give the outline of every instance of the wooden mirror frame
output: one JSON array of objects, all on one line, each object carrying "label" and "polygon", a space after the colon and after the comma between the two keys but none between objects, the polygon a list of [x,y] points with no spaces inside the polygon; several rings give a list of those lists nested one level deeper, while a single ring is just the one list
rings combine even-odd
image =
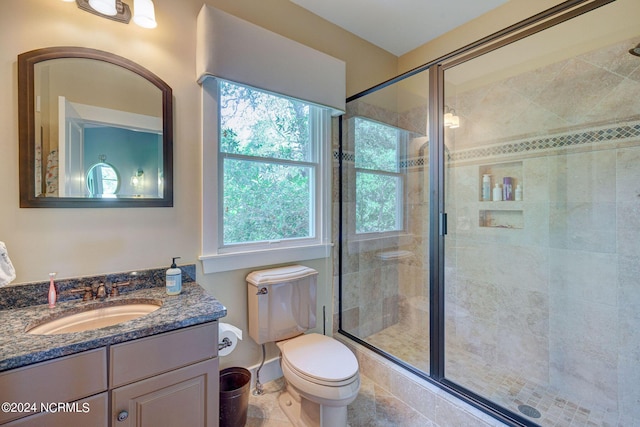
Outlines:
[{"label": "wooden mirror frame", "polygon": [[[19,130],[19,170],[20,208],[77,208],[120,207],[124,208],[135,207],[173,207],[173,120],[172,89],[156,75],[143,67],[125,58],[111,53],[84,47],[49,47],[18,54],[18,108]],[[162,155],[164,184],[162,197],[156,198],[92,198],[70,197],[36,197],[35,186],[35,124],[34,109],[35,105],[34,72],[36,63],[59,58],[83,58],[107,62],[134,72],[160,89],[162,98]]]}]

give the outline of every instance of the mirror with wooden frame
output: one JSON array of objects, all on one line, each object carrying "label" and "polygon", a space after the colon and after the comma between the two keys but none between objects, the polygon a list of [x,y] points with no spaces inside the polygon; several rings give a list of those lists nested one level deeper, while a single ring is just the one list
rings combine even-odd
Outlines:
[{"label": "mirror with wooden frame", "polygon": [[127,59],[107,52],[82,47],[51,47],[26,52],[18,55],[18,70],[20,207],[162,207],[173,206],[173,131],[172,90],[167,84],[150,71]]}]

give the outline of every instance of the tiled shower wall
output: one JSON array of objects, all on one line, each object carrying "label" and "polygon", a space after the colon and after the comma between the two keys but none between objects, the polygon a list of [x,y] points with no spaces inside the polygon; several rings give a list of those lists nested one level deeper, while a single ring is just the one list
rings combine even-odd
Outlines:
[{"label": "tiled shower wall", "polygon": [[451,218],[447,246],[447,351],[462,349],[478,355],[484,363],[506,367],[542,384],[549,384],[580,399],[595,399],[597,403],[615,408],[618,403],[628,406],[627,410],[640,418],[637,408],[639,375],[633,366],[638,366],[640,334],[638,330],[640,295],[638,251],[640,202],[640,138],[636,138],[632,147],[621,146],[605,150],[555,154],[522,160],[525,199],[520,205],[524,219],[523,229],[480,227],[479,215],[483,202],[476,201],[481,177],[478,164],[452,168],[451,198],[447,210]]},{"label": "tiled shower wall", "polygon": [[[448,160],[446,207],[450,220],[447,241],[447,351],[463,350],[478,356],[478,362],[521,372],[524,377],[549,385],[583,403],[608,408],[621,414],[621,420],[640,421],[640,375],[637,370],[640,360],[640,307],[640,94],[640,59],[627,54],[629,46],[640,41],[633,39],[448,98],[461,117],[461,129],[447,131]],[[517,168],[524,193],[523,202],[480,202],[482,172],[488,168],[498,170],[503,163]],[[511,211],[522,218],[514,228],[509,220],[483,224],[481,211]]]},{"label": "tiled shower wall", "polygon": [[[365,338],[398,323],[400,317],[413,307],[412,298],[428,298],[428,234],[429,218],[428,189],[429,183],[425,165],[428,161],[428,140],[423,135],[426,128],[426,107],[413,110],[413,115],[403,115],[363,102],[355,101],[349,104],[347,113],[343,118],[343,199],[343,296],[342,300],[343,316],[343,329],[357,336]],[[352,131],[350,117],[364,117],[416,133],[410,141],[400,162],[400,168],[405,174],[405,194],[403,210],[405,214],[406,227],[403,232],[387,237],[368,236],[364,238],[353,233],[355,229],[355,153],[349,136]],[[404,251],[401,258],[383,258],[384,254],[393,251]],[[338,155],[336,146],[334,153],[336,176]],[[424,321],[428,326],[428,310]]]}]

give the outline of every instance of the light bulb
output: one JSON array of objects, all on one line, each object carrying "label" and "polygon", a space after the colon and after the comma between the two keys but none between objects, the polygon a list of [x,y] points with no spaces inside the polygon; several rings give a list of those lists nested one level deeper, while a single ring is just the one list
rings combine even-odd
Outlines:
[{"label": "light bulb", "polygon": [[460,126],[460,121],[458,116],[452,116],[452,118],[451,123],[449,127],[452,129],[459,128]]},{"label": "light bulb", "polygon": [[157,24],[155,17],[154,5],[152,0],[134,0],[134,12],[133,21],[138,25],[144,28],[155,28]]},{"label": "light bulb", "polygon": [[89,4],[93,9],[102,14],[110,16],[115,16],[117,13],[116,0],[89,0]]}]

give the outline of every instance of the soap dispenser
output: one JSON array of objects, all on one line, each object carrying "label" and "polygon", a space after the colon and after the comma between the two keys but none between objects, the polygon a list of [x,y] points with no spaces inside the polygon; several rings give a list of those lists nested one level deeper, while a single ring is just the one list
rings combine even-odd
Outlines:
[{"label": "soap dispenser", "polygon": [[181,257],[173,257],[171,266],[166,272],[166,293],[169,295],[177,295],[181,293],[182,285],[182,274],[180,268],[177,267],[175,260]]},{"label": "soap dispenser", "polygon": [[54,308],[56,304],[57,296],[57,294],[54,282],[57,273],[53,272],[55,273],[49,273],[50,280],[48,294],[48,304],[49,308]]}]

